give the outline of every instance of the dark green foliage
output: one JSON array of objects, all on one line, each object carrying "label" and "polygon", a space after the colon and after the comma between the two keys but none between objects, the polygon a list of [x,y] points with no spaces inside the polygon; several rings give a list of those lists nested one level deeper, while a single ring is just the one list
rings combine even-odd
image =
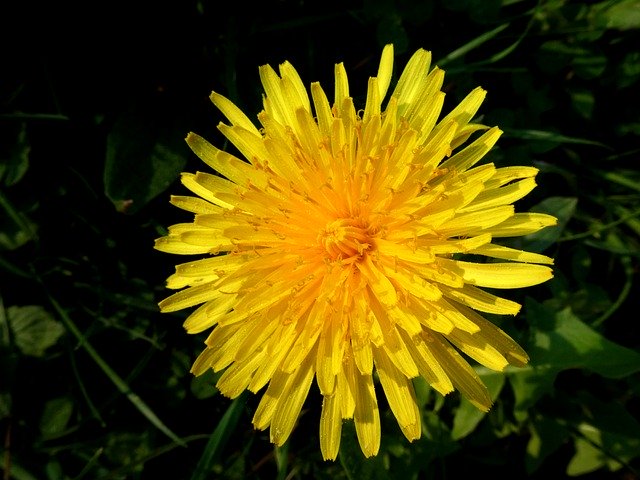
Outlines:
[{"label": "dark green foliage", "polygon": [[[629,480],[640,478],[640,332],[638,327],[640,248],[640,12],[638,0],[575,1],[565,0],[366,0],[361,2],[289,0],[256,3],[191,0],[183,2],[90,2],[81,6],[17,1],[4,12],[2,79],[0,85],[0,426],[3,478],[20,480],[97,479],[354,479],[562,478]],[[206,169],[181,139],[192,130],[227,148],[215,126],[221,116],[206,99],[212,88],[229,97],[253,118],[262,107],[257,66],[290,60],[306,82],[320,81],[329,93],[333,88],[333,63],[345,61],[355,102],[363,106],[367,77],[374,74],[383,44],[396,44],[396,73],[417,47],[433,51],[434,63],[445,69],[446,108],[452,107],[478,84],[489,91],[480,119],[505,131],[489,158],[498,165],[532,165],[539,168],[538,187],[517,205],[519,211],[551,212],[560,219],[559,225],[509,244],[555,257],[555,279],[538,287],[501,293],[525,306],[516,318],[492,318],[530,352],[531,365],[499,374],[478,368],[496,403],[488,414],[481,413],[456,394],[443,398],[418,379],[415,392],[423,415],[423,437],[409,445],[380,394],[383,438],[379,457],[363,459],[351,423],[345,423],[339,460],[323,462],[318,444],[319,394],[314,386],[290,442],[274,449],[266,432],[253,431],[250,420],[259,398],[248,393],[233,402],[218,394],[213,373],[194,380],[188,372],[206,337],[185,335],[181,324],[187,313],[159,314],[156,303],[166,295],[163,283],[179,259],[151,249],[168,225],[189,219],[167,202],[169,194],[183,194],[178,172]]]}]

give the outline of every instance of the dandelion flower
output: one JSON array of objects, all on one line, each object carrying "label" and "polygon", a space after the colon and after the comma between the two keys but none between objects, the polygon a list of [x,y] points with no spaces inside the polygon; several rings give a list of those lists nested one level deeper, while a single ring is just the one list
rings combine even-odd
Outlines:
[{"label": "dandelion flower", "polygon": [[193,132],[185,138],[190,147],[213,171],[181,174],[182,184],[196,196],[171,196],[172,204],[196,215],[192,222],[173,225],[154,247],[173,254],[208,256],[178,264],[166,287],[180,290],[159,303],[163,313],[198,306],[184,322],[188,334],[210,330],[204,350],[191,368],[195,375],[224,369],[216,388],[232,399],[247,389],[255,393],[265,388],[252,421],[257,430],[269,428],[271,442],[281,446],[291,434],[314,380],[323,398],[319,432],[321,452],[325,459],[337,458],[343,419],[353,419],[361,450],[368,457],[378,453],[381,433],[377,396],[383,392],[404,436],[411,442],[421,436],[421,414],[417,406],[412,380],[420,375],[443,396],[456,389],[483,412],[491,407],[490,395],[466,357],[499,372],[509,365],[524,366],[529,359],[521,347],[478,312],[515,315],[521,305],[481,289],[509,289],[536,285],[552,278],[551,257],[498,245],[495,239],[529,234],[556,223],[555,217],[539,213],[515,213],[513,203],[534,189],[537,170],[529,166],[502,167],[480,162],[503,132],[472,121],[487,93],[477,87],[454,109],[440,118],[445,95],[441,90],[445,72],[431,67],[431,52],[420,49],[410,59],[386,102],[393,71],[393,47],[383,48],[377,76],[369,79],[364,110],[354,106],[344,65],[336,64],[333,104],[319,83],[311,83],[309,96],[301,78],[290,62],[281,63],[278,72],[266,64],[258,70],[265,94],[258,127],[232,102],[214,91],[209,98],[229,121],[218,128],[239,152],[239,156],[220,150]]}]

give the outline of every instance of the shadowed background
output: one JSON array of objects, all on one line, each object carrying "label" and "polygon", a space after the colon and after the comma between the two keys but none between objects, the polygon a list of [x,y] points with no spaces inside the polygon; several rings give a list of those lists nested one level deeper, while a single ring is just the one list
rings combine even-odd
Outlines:
[{"label": "shadowed background", "polygon": [[[455,479],[475,473],[520,478],[638,479],[640,443],[639,406],[640,337],[637,326],[640,192],[639,153],[640,4],[635,0],[597,2],[498,0],[319,2],[281,0],[249,6],[244,2],[185,1],[181,2],[98,2],[82,6],[25,2],[5,8],[0,83],[0,415],[3,478],[30,479],[386,478]],[[160,315],[156,303],[166,295],[164,280],[183,259],[157,252],[151,247],[167,226],[191,218],[168,203],[169,194],[185,194],[178,173],[206,169],[183,142],[188,131],[195,131],[221,148],[230,148],[215,127],[222,118],[207,98],[212,89],[229,97],[252,118],[262,109],[258,65],[291,61],[307,85],[318,80],[332,98],[334,63],[345,62],[355,103],[363,108],[368,76],[375,76],[383,45],[395,43],[396,75],[417,47],[433,51],[433,64],[445,69],[446,112],[478,84],[489,91],[479,121],[502,128],[505,133],[487,159],[499,165],[533,165],[540,169],[537,188],[516,206],[519,212],[531,209],[557,215],[560,225],[514,244],[555,257],[555,280],[537,287],[507,292],[507,297],[525,305],[516,319],[491,317],[530,353],[532,368],[508,370],[504,376],[480,370],[497,403],[485,416],[453,394],[444,399],[418,381],[415,388],[423,414],[423,437],[411,445],[405,440],[380,394],[383,436],[379,457],[364,460],[350,424],[345,425],[338,461],[322,462],[317,435],[320,396],[313,386],[297,428],[284,448],[273,448],[266,432],[255,432],[250,422],[258,397],[248,393],[235,403],[216,393],[214,373],[194,379],[188,371],[207,334],[187,336],[180,325],[188,312]]]}]

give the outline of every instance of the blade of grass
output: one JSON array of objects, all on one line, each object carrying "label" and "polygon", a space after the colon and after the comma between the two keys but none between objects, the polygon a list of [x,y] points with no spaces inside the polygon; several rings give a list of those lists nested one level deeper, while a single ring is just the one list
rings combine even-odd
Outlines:
[{"label": "blade of grass", "polygon": [[104,452],[104,448],[102,447],[96,450],[96,451],[85,465],[81,471],[73,480],[80,480],[87,474],[88,474],[93,467],[97,462],[97,461]]},{"label": "blade of grass", "polygon": [[621,185],[640,192],[640,182],[636,181],[635,180],[624,175],[624,173],[612,171],[606,172],[600,172],[603,178],[607,179],[611,182]]},{"label": "blade of grass", "polygon": [[0,267],[10,273],[23,278],[32,278],[28,273],[7,260],[0,256]]},{"label": "blade of grass", "polygon": [[14,208],[12,204],[6,196],[0,191],[0,206],[6,213],[11,220],[27,235],[29,239],[36,239],[36,233],[30,225],[26,222],[18,211]]},{"label": "blade of grass", "polygon": [[277,480],[285,480],[287,477],[288,455],[289,446],[289,442],[285,442],[282,447],[274,447],[274,454],[277,466],[278,473]]},{"label": "blade of grass", "polygon": [[90,411],[93,416],[100,424],[103,428],[107,426],[98,409],[93,402],[90,397],[80,377],[75,357],[70,351],[69,353],[70,361],[72,368],[74,376],[75,377],[81,393]]},{"label": "blade of grass", "polygon": [[505,128],[504,131],[505,137],[536,141],[544,141],[558,143],[563,143],[580,144],[597,146],[611,150],[611,147],[600,142],[581,138],[565,136],[554,132],[538,130],[524,129],[509,129]]},{"label": "blade of grass", "polygon": [[627,299],[632,289],[634,276],[634,266],[629,256],[622,256],[620,260],[623,266],[625,275],[625,282],[617,298],[607,310],[598,318],[593,322],[592,327],[598,327],[603,323],[617,311],[624,303]]},{"label": "blade of grass", "polygon": [[48,299],[67,329],[78,341],[81,347],[85,350],[98,366],[103,371],[116,387],[134,406],[137,410],[141,413],[157,428],[175,442],[183,446],[187,446],[182,439],[181,439],[166,426],[140,397],[131,390],[129,386],[108,364],[98,353],[89,342],[60,305],[52,296],[47,293]]},{"label": "blade of grass", "polygon": [[489,57],[486,61],[480,63],[485,63],[489,64],[497,62],[512,53],[520,44],[529,32],[530,29],[533,24],[536,17],[535,14],[540,4],[538,1],[538,6],[534,9],[530,19],[525,28],[516,40],[510,45],[501,51]]},{"label": "blade of grass", "polygon": [[510,23],[505,23],[489,31],[484,33],[451,52],[437,62],[437,64],[441,67],[477,48],[489,40],[493,38],[508,27]]},{"label": "blade of grass", "polygon": [[[463,68],[456,68],[448,69],[449,73],[461,71],[467,71],[471,70],[480,71],[482,66],[496,63],[512,53],[520,44],[528,34],[533,24],[537,21],[537,13],[542,1],[538,1],[537,5],[529,11],[530,18],[526,26],[516,40],[505,48],[491,56],[487,59],[465,65]],[[441,66],[458,57],[465,54],[481,45],[501,32],[510,25],[505,23],[488,32],[483,34],[444,57],[444,59],[437,63]]]},{"label": "blade of grass", "polygon": [[210,476],[212,466],[217,462],[229,438],[233,432],[241,415],[243,406],[245,405],[246,391],[234,400],[233,400],[211,435],[202,455],[191,477],[191,480],[207,480]]}]

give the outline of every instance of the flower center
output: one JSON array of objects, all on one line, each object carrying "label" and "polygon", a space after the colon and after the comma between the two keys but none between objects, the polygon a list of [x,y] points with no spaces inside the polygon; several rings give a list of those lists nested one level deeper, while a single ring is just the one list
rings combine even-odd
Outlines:
[{"label": "flower center", "polygon": [[362,219],[356,218],[347,218],[332,221],[320,232],[318,239],[329,255],[331,259],[361,257],[374,246],[373,234],[372,230]]}]

